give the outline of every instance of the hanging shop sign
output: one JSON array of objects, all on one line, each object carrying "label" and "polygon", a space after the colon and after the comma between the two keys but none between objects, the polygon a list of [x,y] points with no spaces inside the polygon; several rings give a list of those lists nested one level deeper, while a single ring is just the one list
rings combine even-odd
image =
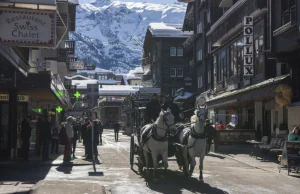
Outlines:
[{"label": "hanging shop sign", "polygon": [[[27,95],[18,95],[18,101],[21,102],[29,102],[29,96]],[[0,101],[9,101],[9,95],[7,94],[0,94]]]},{"label": "hanging shop sign", "polygon": [[73,71],[78,70],[84,70],[85,69],[83,61],[72,61],[74,62],[70,62],[69,70],[72,70],[70,71],[75,70]]},{"label": "hanging shop sign", "polygon": [[279,105],[284,106],[290,104],[292,100],[293,96],[293,92],[292,88],[288,85],[284,84],[280,85],[275,89],[276,96],[275,94],[275,100]]},{"label": "hanging shop sign", "polygon": [[34,46],[51,47],[55,46],[55,33],[56,35],[55,27],[56,11],[49,11],[18,9],[14,9],[0,8],[0,43],[11,45],[26,46]]},{"label": "hanging shop sign", "polygon": [[[254,54],[253,38],[254,40],[253,31],[253,17],[249,16],[245,16],[247,17],[244,17],[244,58],[244,76],[247,80],[248,78],[254,75]],[[248,82],[247,83],[248,85]]]}]

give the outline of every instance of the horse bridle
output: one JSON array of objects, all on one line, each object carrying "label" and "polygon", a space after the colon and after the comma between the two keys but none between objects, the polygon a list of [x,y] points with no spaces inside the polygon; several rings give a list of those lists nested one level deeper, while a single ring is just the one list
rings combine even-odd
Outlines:
[{"label": "horse bridle", "polygon": [[164,130],[166,130],[170,128],[171,126],[175,125],[175,123],[171,124],[168,124],[167,121],[168,121],[165,117],[165,116],[170,114],[172,113],[168,112],[164,114],[163,117],[163,121],[164,123],[167,127],[168,128]]}]

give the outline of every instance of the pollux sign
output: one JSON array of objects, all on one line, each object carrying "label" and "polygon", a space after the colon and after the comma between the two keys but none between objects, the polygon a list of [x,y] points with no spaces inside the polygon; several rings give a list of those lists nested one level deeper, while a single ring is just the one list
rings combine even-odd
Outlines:
[{"label": "pollux sign", "polygon": [[248,16],[244,17],[244,58],[244,76],[246,79],[254,75],[254,46],[253,25],[253,17],[251,16]]},{"label": "pollux sign", "polygon": [[42,46],[55,46],[55,23],[56,15],[55,11],[30,10],[20,9],[14,9],[0,8],[0,43],[3,43],[11,45],[20,45],[29,46],[33,45]]}]

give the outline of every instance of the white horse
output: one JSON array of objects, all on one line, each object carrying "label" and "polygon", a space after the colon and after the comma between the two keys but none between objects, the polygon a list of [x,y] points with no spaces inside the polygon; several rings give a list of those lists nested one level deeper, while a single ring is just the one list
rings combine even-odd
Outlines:
[{"label": "white horse", "polygon": [[[180,134],[179,139],[181,144],[183,144],[184,139],[188,134],[187,145],[183,147],[184,169],[185,173],[191,176],[194,170],[196,164],[195,155],[198,154],[200,158],[199,162],[199,166],[200,172],[199,180],[203,181],[203,173],[202,175],[203,168],[203,164],[204,158],[206,154],[206,146],[207,144],[205,131],[204,127],[206,118],[206,107],[199,107],[198,105],[198,109],[194,112],[196,113],[191,118],[191,123],[192,123],[190,128],[185,128]],[[189,161],[187,157],[189,156],[190,162]],[[189,167],[190,164],[190,169]]]},{"label": "white horse", "polygon": [[175,131],[176,129],[175,125],[174,124],[174,116],[172,115],[170,110],[165,111],[162,109],[159,115],[159,116],[154,124],[149,124],[145,126],[141,129],[141,134],[142,134],[150,129],[148,128],[152,128],[152,132],[148,133],[146,142],[143,142],[142,145],[143,152],[145,159],[147,171],[146,169],[147,178],[149,174],[149,160],[148,153],[151,153],[152,158],[153,162],[154,171],[153,172],[153,177],[155,177],[155,174],[157,170],[158,161],[157,160],[158,156],[161,155],[163,160],[165,171],[167,170],[168,166],[168,142],[167,133],[170,131]]}]

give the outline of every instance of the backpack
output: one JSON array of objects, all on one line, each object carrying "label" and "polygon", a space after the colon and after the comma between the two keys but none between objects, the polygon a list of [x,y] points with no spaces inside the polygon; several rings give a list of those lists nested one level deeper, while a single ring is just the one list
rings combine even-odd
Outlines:
[{"label": "backpack", "polygon": [[68,136],[67,135],[65,126],[63,126],[59,134],[59,139],[60,145],[66,145],[66,144],[68,140]]}]

